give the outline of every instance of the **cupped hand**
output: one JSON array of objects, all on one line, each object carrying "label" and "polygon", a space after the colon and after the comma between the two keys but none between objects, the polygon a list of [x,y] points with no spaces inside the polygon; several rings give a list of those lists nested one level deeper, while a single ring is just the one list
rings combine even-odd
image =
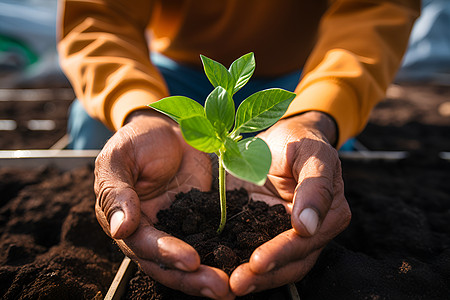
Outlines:
[{"label": "cupped hand", "polygon": [[95,171],[96,214],[99,222],[107,234],[114,238],[123,252],[139,264],[144,271],[154,279],[169,287],[180,290],[188,294],[219,299],[233,299],[234,297],[229,288],[229,278],[222,270],[202,265],[198,254],[190,245],[157,229],[152,225],[157,221],[157,212],[170,206],[175,195],[179,192],[186,192],[194,187],[206,192],[211,186],[211,165],[209,157],[187,145],[184,141],[176,123],[161,114],[150,110],[135,113],[128,118],[128,123],[116,132],[103,149],[96,160]]},{"label": "cupped hand", "polygon": [[253,292],[272,288],[301,280],[312,268],[325,245],[348,226],[351,216],[350,210],[344,195],[344,187],[338,153],[330,144],[336,139],[336,131],[334,123],[328,116],[319,112],[309,112],[304,114],[281,120],[269,129],[259,135],[268,144],[272,154],[272,164],[266,184],[262,187],[240,182],[230,178],[229,189],[244,185],[253,199],[266,201],[270,204],[283,203],[291,215],[292,229],[284,232],[257,248],[253,253],[248,263],[239,266],[230,276],[230,286],[233,293],[239,296]]}]

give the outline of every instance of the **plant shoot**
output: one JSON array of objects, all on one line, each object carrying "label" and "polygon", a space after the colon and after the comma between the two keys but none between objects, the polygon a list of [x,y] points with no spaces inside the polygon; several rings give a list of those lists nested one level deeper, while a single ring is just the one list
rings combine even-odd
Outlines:
[{"label": "plant shoot", "polygon": [[223,231],[226,221],[226,200],[225,171],[238,178],[259,185],[264,185],[271,163],[271,153],[266,143],[258,137],[242,138],[241,133],[253,133],[266,129],[276,123],[286,111],[289,105],[295,97],[294,93],[278,88],[268,89],[257,92],[245,99],[236,110],[233,96],[238,91],[249,81],[255,69],[254,53],[248,53],[233,62],[228,70],[218,62],[200,55],[206,75],[214,88],[207,98],[204,107],[193,99],[183,96],[176,96],[166,97],[148,106],[170,117],[179,124],[183,137],[189,145],[205,153],[214,153],[218,156],[219,186],[221,217],[218,233]]}]

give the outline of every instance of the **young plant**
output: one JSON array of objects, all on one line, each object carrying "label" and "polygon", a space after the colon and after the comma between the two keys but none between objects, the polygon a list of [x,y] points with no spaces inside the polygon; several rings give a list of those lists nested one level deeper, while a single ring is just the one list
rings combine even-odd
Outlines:
[{"label": "young plant", "polygon": [[221,217],[218,233],[223,231],[226,221],[226,201],[225,170],[237,178],[251,182],[258,185],[264,185],[271,163],[271,154],[268,146],[263,140],[257,137],[242,139],[241,133],[250,133],[263,130],[271,126],[281,118],[296,95],[286,90],[274,88],[257,92],[247,98],[241,103],[236,112],[233,95],[238,91],[248,82],[255,69],[254,53],[248,53],[232,63],[228,70],[221,64],[202,55],[201,58],[206,76],[214,87],[213,91],[208,95],[204,107],[194,100],[183,96],[173,96],[162,99],[149,105],[154,109],[169,116],[179,124],[183,137],[189,145],[203,152],[214,153],[218,156],[219,186]]}]

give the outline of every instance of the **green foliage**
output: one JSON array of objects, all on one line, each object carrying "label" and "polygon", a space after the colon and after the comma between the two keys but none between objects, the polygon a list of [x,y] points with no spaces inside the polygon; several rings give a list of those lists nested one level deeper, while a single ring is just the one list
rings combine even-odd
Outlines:
[{"label": "green foliage", "polygon": [[[238,178],[260,185],[264,185],[271,163],[271,154],[269,148],[263,140],[257,137],[242,140],[241,133],[248,133],[257,132],[268,128],[278,121],[285,112],[296,94],[280,89],[269,89],[257,92],[244,100],[236,111],[233,99],[233,95],[243,87],[250,79],[255,69],[254,53],[248,53],[232,63],[228,70],[220,63],[201,55],[205,73],[214,88],[207,98],[204,107],[199,104],[194,100],[183,96],[171,96],[149,105],[158,111],[167,115],[179,123],[183,137],[190,146],[207,153],[216,153],[219,159],[219,169],[223,166],[229,173]],[[221,198],[224,197],[224,180],[220,180]]]}]

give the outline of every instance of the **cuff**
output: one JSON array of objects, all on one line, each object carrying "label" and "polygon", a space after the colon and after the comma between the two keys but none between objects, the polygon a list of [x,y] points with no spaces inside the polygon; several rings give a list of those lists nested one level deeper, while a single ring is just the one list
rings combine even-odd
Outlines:
[{"label": "cuff", "polygon": [[142,109],[149,109],[148,104],[155,102],[166,96],[167,95],[156,95],[145,90],[139,89],[133,89],[127,91],[121,95],[115,100],[110,109],[110,114],[111,118],[108,122],[110,126],[112,126],[114,130],[117,130],[123,126],[126,118],[131,112]]},{"label": "cuff", "polygon": [[357,98],[353,91],[336,81],[330,81],[317,81],[305,87],[303,87],[297,92],[297,96],[291,104],[283,117],[284,118],[297,114],[309,111],[318,111],[323,112],[331,116],[336,121],[338,132],[337,150],[350,138],[355,136],[359,131],[360,125],[360,121]]}]

